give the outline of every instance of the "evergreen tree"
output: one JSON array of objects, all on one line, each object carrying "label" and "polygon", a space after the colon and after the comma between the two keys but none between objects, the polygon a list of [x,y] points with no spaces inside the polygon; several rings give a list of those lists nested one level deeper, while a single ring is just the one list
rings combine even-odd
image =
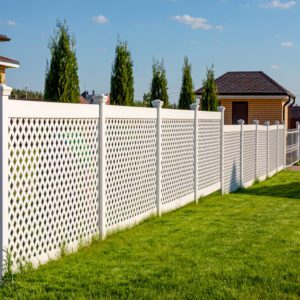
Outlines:
[{"label": "evergreen tree", "polygon": [[123,42],[119,40],[118,41],[115,52],[115,59],[112,67],[111,82],[111,87],[110,98],[111,104],[118,105],[134,105],[134,87],[133,68],[133,64],[130,53],[127,46],[127,42]]},{"label": "evergreen tree", "polygon": [[67,102],[78,103],[80,94],[77,60],[75,50],[75,39],[70,36],[67,24],[65,23],[57,22],[57,30],[54,36],[50,40],[49,46],[51,53],[51,57],[50,66],[47,62],[45,81],[44,98],[48,100],[60,102]]},{"label": "evergreen tree", "polygon": [[143,106],[147,107],[150,106],[151,108],[151,92],[146,92],[148,93],[144,93],[143,98]]},{"label": "evergreen tree", "polygon": [[187,57],[185,57],[184,60],[184,64],[182,72],[183,72],[181,89],[179,101],[179,108],[182,109],[190,109],[190,105],[194,102],[195,98],[194,90],[193,85],[191,74],[191,65],[189,62]]},{"label": "evergreen tree", "polygon": [[169,100],[167,90],[168,90],[168,86],[166,75],[163,59],[160,63],[157,59],[153,61],[152,70],[152,79],[150,91],[151,95],[151,100],[155,100],[158,99],[164,102],[163,105],[164,109],[169,107]]},{"label": "evergreen tree", "polygon": [[206,79],[203,82],[203,88],[201,104],[201,109],[205,111],[217,111],[218,105],[218,97],[217,99],[218,92],[216,83],[215,83],[213,66],[209,69],[207,69]]}]

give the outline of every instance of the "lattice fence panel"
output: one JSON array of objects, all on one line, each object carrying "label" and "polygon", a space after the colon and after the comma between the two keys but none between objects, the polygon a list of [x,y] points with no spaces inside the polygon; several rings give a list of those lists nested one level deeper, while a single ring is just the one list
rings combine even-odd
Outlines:
[{"label": "lattice fence panel", "polygon": [[266,162],[267,156],[267,131],[263,130],[259,130],[258,133],[258,175],[259,177],[267,175],[266,165],[267,161]]},{"label": "lattice fence panel", "polygon": [[282,167],[284,163],[284,145],[285,141],[284,136],[284,129],[280,129],[279,132],[279,166]]},{"label": "lattice fence panel", "polygon": [[139,217],[150,214],[155,210],[156,192],[156,119],[120,119],[108,118],[106,121],[106,199],[106,225],[108,229],[120,226],[129,225],[137,221]]},{"label": "lattice fence panel", "polygon": [[255,150],[256,142],[256,131],[246,131],[242,134],[244,134],[244,138],[243,149],[244,150],[243,157],[243,179],[244,183],[248,182],[255,179],[255,162],[256,148]]},{"label": "lattice fence panel", "polygon": [[42,119],[10,118],[9,123],[9,160],[8,164],[9,168],[9,222],[8,226],[9,234],[8,246],[13,256],[14,262],[39,260],[58,250],[62,243],[70,244],[78,241],[82,238],[90,237],[97,232],[98,216],[98,119]]},{"label": "lattice fence panel", "polygon": [[269,133],[269,172],[276,170],[277,166],[277,130],[270,130]]},{"label": "lattice fence panel", "polygon": [[295,163],[299,160],[298,154],[299,148],[299,131],[298,131],[295,129],[289,129],[288,131],[287,129],[286,142],[286,165],[289,166]]},{"label": "lattice fence panel", "polygon": [[220,182],[220,127],[221,125],[220,120],[198,120],[198,190],[211,186]]},{"label": "lattice fence panel", "polygon": [[[162,141],[161,143],[162,147],[162,204],[166,204],[180,199],[193,193],[194,181],[194,120],[182,120],[162,119],[162,136],[161,134]],[[193,195],[191,199],[193,201]]]},{"label": "lattice fence panel", "polygon": [[240,132],[225,132],[224,137],[224,192],[230,192],[236,190],[241,186],[240,177]]}]

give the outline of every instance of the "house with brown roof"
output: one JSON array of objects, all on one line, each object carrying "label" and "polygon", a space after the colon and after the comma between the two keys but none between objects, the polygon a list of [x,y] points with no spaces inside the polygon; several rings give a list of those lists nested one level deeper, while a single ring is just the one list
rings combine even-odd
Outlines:
[{"label": "house with brown roof", "polygon": [[[6,57],[0,56],[0,84],[5,84],[6,80],[5,75],[5,70],[8,68],[18,68],[19,66],[19,62],[17,61]],[[5,35],[0,34],[0,42],[3,42],[10,41],[10,38]]]},{"label": "house with brown roof", "polygon": [[[248,71],[246,72],[228,72],[216,79],[216,83],[218,88],[218,94],[219,104],[225,107],[225,124],[237,124],[238,119],[243,119],[246,124],[251,124],[255,120],[259,120],[260,124],[262,124],[266,121],[270,121],[272,125],[276,121],[285,122],[288,127],[288,115],[289,107],[295,103],[296,96],[286,89],[262,71]],[[200,108],[201,106],[201,99],[203,88],[201,88],[195,91],[196,96],[200,99]]]}]

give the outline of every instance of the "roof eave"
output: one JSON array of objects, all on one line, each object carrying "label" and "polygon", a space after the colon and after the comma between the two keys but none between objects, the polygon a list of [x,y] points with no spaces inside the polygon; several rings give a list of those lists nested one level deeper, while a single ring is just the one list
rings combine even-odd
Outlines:
[{"label": "roof eave", "polygon": [[[287,97],[296,98],[296,96],[291,93],[218,93],[218,96],[231,96],[235,97],[240,96],[249,96],[249,97],[253,96],[257,97],[262,96],[278,96]],[[202,96],[202,92],[199,92],[195,91],[195,95],[200,96]]]},{"label": "roof eave", "polygon": [[19,63],[15,62],[11,62],[1,61],[0,59],[0,66],[4,66],[6,68],[19,68],[20,64],[19,66]]}]

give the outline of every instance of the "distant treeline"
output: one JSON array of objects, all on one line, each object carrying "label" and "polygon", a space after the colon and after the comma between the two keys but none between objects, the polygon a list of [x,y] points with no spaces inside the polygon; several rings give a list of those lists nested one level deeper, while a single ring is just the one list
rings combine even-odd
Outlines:
[{"label": "distant treeline", "polygon": [[10,98],[13,99],[21,99],[36,100],[43,99],[43,93],[38,91],[29,90],[23,89],[15,89],[15,87],[12,91]]}]

